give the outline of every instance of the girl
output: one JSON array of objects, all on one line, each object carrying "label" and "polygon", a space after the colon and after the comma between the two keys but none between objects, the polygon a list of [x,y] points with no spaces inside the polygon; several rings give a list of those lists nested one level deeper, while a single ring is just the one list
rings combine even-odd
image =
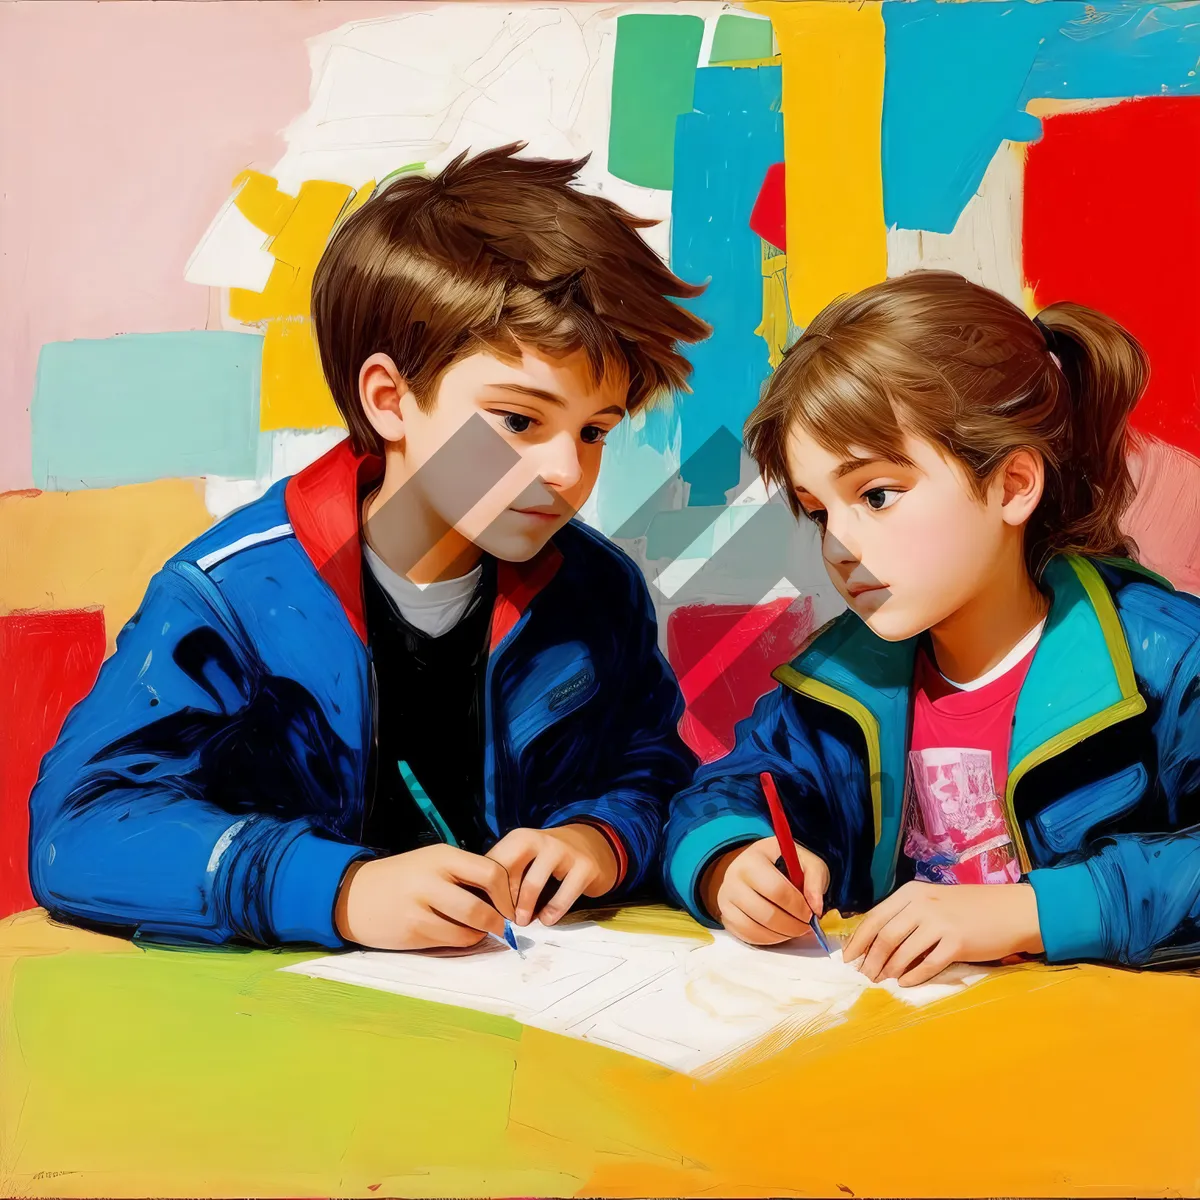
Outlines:
[{"label": "girl", "polygon": [[[920,984],[954,961],[993,961],[1014,953],[1045,953],[1048,960],[1177,961],[1200,949],[1200,602],[1134,564],[1118,522],[1134,491],[1125,460],[1128,417],[1145,386],[1149,368],[1139,344],[1111,319],[1077,304],[1055,304],[1032,321],[1005,298],[948,272],[915,272],[839,300],[823,310],[788,354],[747,425],[747,442],[766,479],[784,485],[793,510],[818,525],[828,573],[850,609],[815,635],[739,728],[733,752],[703,769],[673,803],[664,864],[669,890],[699,918],[759,945],[801,936],[827,899],[843,912],[870,910],[843,952],[871,978]],[[781,874],[758,774],[771,771],[786,806],[805,874],[803,895]]]}]

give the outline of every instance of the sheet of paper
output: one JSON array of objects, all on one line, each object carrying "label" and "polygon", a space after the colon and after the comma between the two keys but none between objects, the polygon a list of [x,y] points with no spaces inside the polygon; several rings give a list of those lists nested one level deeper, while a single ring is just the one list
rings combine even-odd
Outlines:
[{"label": "sheet of paper", "polygon": [[795,1037],[842,1019],[866,989],[880,986],[908,1005],[923,1005],[952,994],[987,974],[979,969],[954,968],[916,989],[869,982],[835,950],[831,957],[804,942],[770,949],[751,948],[719,930],[710,944],[649,934],[623,932],[584,922],[548,928],[536,924],[520,931],[526,958],[490,939],[474,951],[421,953],[351,952],[294,965],[283,970],[508,1016],[525,1024],[608,1046],[686,1073],[701,1075],[720,1069],[765,1044],[775,1049]]}]

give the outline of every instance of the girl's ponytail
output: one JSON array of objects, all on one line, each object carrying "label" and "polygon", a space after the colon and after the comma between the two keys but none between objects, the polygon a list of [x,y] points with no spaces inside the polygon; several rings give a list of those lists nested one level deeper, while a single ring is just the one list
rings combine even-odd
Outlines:
[{"label": "girl's ponytail", "polygon": [[1095,310],[1065,301],[1044,309],[1034,323],[1045,337],[1048,354],[1065,379],[1070,418],[1056,469],[1047,470],[1046,492],[1027,534],[1041,546],[1028,545],[1034,563],[1044,563],[1051,555],[1064,552],[1099,556],[1132,554],[1133,548],[1120,528],[1120,519],[1134,497],[1135,487],[1126,461],[1128,420],[1150,376],[1147,357],[1138,342],[1114,320]]}]

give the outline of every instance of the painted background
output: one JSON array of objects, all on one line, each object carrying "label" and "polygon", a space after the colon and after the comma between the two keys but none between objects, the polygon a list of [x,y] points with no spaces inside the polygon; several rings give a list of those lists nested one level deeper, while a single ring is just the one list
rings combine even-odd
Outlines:
[{"label": "painted background", "polygon": [[1199,8],[1192,5],[967,2],[600,5],[58,3],[0,3],[0,916],[33,904],[24,875],[27,797],[41,757],[165,558],[218,518],[316,457],[342,435],[310,341],[307,293],[315,263],[336,216],[397,168],[438,168],[461,150],[526,139],[533,155],[591,156],[584,184],[661,223],[646,235],[683,278],[710,283],[696,307],[717,333],[693,351],[693,392],[624,426],[610,439],[599,486],[584,515],[638,558],[656,590],[663,642],[689,700],[686,736],[706,758],[729,746],[731,729],[803,635],[840,608],[812,539],[764,489],[739,449],[740,428],[786,344],[832,297],[921,265],[954,268],[1028,308],[1068,298],[1106,309],[1142,339],[1152,358],[1152,385],[1135,416],[1138,499],[1126,522],[1147,563],[1184,588],[1200,592],[1200,222]]}]

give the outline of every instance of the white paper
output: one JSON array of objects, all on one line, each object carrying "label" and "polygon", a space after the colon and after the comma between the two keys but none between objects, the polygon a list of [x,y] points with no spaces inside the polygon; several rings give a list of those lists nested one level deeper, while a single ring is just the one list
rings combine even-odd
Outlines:
[{"label": "white paper", "polygon": [[842,959],[840,949],[829,956],[804,942],[766,950],[747,946],[719,930],[712,943],[617,931],[584,922],[549,928],[535,924],[520,932],[526,958],[490,939],[474,952],[397,953],[362,951],[326,957],[287,967],[286,971],[368,987],[510,1017],[521,1023],[604,1045],[695,1076],[710,1073],[736,1060],[769,1035],[780,1044],[811,1029],[842,1020],[865,990],[880,986],[905,1003],[917,1007],[956,993],[988,973],[976,968],[952,967],[927,985],[902,989],[894,980],[875,985]]}]

